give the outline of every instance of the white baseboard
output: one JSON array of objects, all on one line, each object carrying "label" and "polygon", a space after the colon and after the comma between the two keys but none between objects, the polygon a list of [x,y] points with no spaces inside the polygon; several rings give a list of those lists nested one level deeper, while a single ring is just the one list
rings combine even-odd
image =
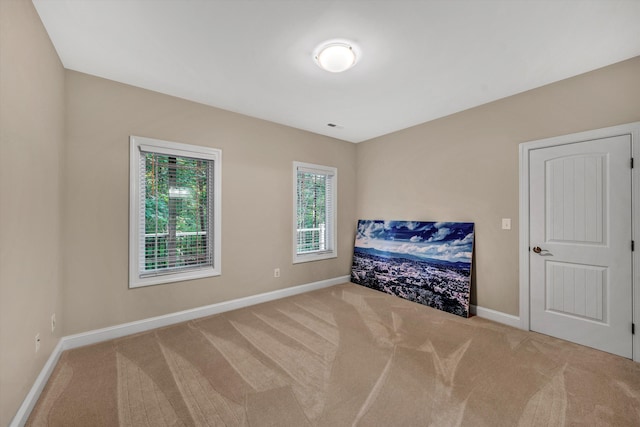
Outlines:
[{"label": "white baseboard", "polygon": [[335,278],[282,289],[232,300],[196,308],[169,314],[82,333],[64,337],[64,350],[75,348],[146,331],[153,329],[212,315],[245,307],[331,286],[349,281],[350,276],[341,276]]},{"label": "white baseboard", "polygon": [[64,344],[63,343],[64,338],[61,338],[51,354],[17,412],[9,426],[12,427],[24,426],[39,397],[54,369],[62,353]]},{"label": "white baseboard", "polygon": [[521,328],[520,319],[519,317],[494,310],[473,305],[470,305],[470,313],[473,315],[500,323],[520,329]]},{"label": "white baseboard", "polygon": [[223,302],[169,314],[68,336],[61,338],[46,363],[13,419],[8,427],[20,427],[24,426],[39,397],[55,367],[63,351],[141,332],[241,308],[291,296],[348,282],[351,277],[347,275],[334,278],[287,288]]}]

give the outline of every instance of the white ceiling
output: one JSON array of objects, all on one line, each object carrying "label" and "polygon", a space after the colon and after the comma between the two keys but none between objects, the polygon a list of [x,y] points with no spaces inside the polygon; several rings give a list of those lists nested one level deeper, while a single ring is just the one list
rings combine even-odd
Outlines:
[{"label": "white ceiling", "polygon": [[[321,0],[32,0],[65,67],[71,69],[352,142],[363,141],[640,55],[640,0],[415,0],[411,1]],[[361,53],[356,67],[337,75],[319,69],[311,57],[314,50],[321,42],[337,38],[350,40]],[[333,129],[328,123],[340,125]]]}]

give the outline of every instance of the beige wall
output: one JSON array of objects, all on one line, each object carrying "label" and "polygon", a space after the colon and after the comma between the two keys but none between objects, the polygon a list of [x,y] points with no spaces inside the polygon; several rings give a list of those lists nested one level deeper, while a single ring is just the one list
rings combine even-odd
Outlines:
[{"label": "beige wall", "polygon": [[[640,56],[627,61],[443,118],[359,144],[357,154],[358,218],[454,221],[472,221],[476,223],[475,276],[472,292],[472,304],[515,315],[519,312],[518,263],[518,144],[527,141],[631,122],[640,120]],[[501,218],[512,218],[512,231],[501,231]]]},{"label": "beige wall", "polygon": [[[349,274],[355,225],[356,175],[355,171],[356,145],[309,133],[68,70],[66,76],[67,102],[67,139],[63,185],[65,334],[71,334],[274,290]],[[222,149],[222,276],[184,282],[128,290],[129,138],[131,134]],[[292,265],[292,164],[294,160],[338,167],[339,182],[338,259]],[[281,278],[273,278],[274,267],[281,268]]]},{"label": "beige wall", "polygon": [[[55,311],[59,321],[63,320],[61,300],[60,260],[60,159],[64,137],[64,70],[31,2],[24,0],[0,0],[0,425],[5,426],[9,423],[59,339],[59,327],[53,335],[50,325],[50,317]],[[35,336],[39,331],[41,339],[41,350],[35,354]]]}]

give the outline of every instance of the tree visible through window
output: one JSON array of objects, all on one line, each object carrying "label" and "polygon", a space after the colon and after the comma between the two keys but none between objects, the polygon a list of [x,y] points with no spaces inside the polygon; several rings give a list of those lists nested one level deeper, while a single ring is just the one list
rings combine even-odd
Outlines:
[{"label": "tree visible through window", "polygon": [[220,274],[219,261],[219,243],[220,159],[220,150],[131,136],[132,152],[132,182],[130,252],[130,286],[135,287]]},{"label": "tree visible through window", "polygon": [[298,220],[298,253],[303,253],[317,251],[322,251],[326,249],[326,188],[327,176],[308,172],[299,172],[298,177],[298,212],[297,216]]},{"label": "tree visible through window", "polygon": [[213,161],[171,156],[154,153],[143,153],[145,165],[145,261],[142,275],[168,269],[206,265],[212,265],[212,249],[208,242],[208,232],[211,209],[208,191],[213,173]]},{"label": "tree visible through window", "polygon": [[336,168],[294,162],[295,180],[295,251],[294,262],[300,262],[335,257],[335,197],[337,174]]}]

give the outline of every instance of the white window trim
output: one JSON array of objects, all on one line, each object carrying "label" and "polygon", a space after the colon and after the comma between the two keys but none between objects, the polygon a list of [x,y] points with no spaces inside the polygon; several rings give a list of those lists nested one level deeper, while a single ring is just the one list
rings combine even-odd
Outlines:
[{"label": "white window trim", "polygon": [[[329,259],[333,258],[337,258],[337,211],[338,202],[337,198],[338,178],[338,173],[337,168],[333,167],[294,161],[293,164],[293,219],[292,238],[293,264]],[[333,247],[326,251],[301,254],[297,254],[297,174],[299,168],[306,169],[317,170],[318,172],[332,175],[333,184],[331,187],[331,195],[333,203],[333,210],[331,213],[331,220],[332,226],[330,231],[330,239]]]},{"label": "white window trim", "polygon": [[[222,153],[220,149],[185,144],[136,136],[130,136],[130,189],[129,218],[129,288],[134,288],[221,275],[221,161]],[[203,268],[191,271],[171,273],[155,276],[140,278],[138,265],[140,252],[139,214],[141,205],[140,194],[140,174],[138,173],[141,151],[212,160],[214,164],[214,186],[213,190],[214,202],[213,223],[211,228],[214,234],[213,239],[213,267]]]}]

